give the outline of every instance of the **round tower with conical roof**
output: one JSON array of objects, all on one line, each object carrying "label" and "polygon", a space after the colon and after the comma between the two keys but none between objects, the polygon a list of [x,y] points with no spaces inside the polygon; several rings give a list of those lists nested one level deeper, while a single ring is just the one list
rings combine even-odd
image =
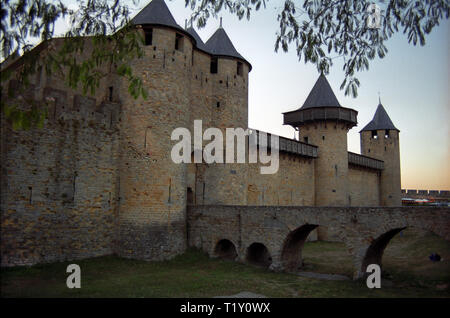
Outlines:
[{"label": "round tower with conical roof", "polygon": [[380,182],[380,206],[401,206],[401,186],[400,163],[399,131],[392,122],[380,101],[374,116],[372,120],[360,131],[361,150],[361,154],[384,161],[384,168],[381,173]]},{"label": "round tower with conical roof", "polygon": [[[204,45],[197,46],[199,52],[194,56],[194,60],[200,62],[201,74],[195,74],[206,80],[203,84],[208,90],[207,94],[206,105],[200,108],[199,102],[204,101],[204,88],[198,87],[197,80],[193,80],[194,85],[192,92],[197,96],[192,105],[193,109],[192,114],[196,114],[196,119],[203,119],[204,129],[211,127],[222,129],[224,148],[226,152],[226,128],[237,128],[248,129],[248,81],[251,64],[237,51],[222,25],[222,20],[220,26]],[[203,164],[202,168],[202,180],[196,184],[197,194],[201,194],[201,198],[196,194],[198,204],[228,204],[245,205],[247,201],[246,193],[247,185],[245,181],[247,174],[247,166],[237,162],[237,148],[235,148],[235,163],[223,163]],[[203,43],[192,27],[187,30],[196,38],[198,43]],[[201,52],[208,52],[206,70],[204,63],[205,56]],[[224,162],[226,158],[224,153]]]},{"label": "round tower with conical roof", "polygon": [[[223,128],[236,127],[247,128],[248,73],[252,67],[236,50],[222,27],[205,44],[192,27],[184,29],[176,23],[164,0],[153,0],[130,21],[145,39],[144,48],[145,56],[129,63],[134,73],[142,78],[149,95],[147,99],[136,99],[124,94],[122,98],[119,198],[117,251],[120,256],[156,260],[169,258],[182,252],[186,247],[186,207],[188,201],[198,204],[246,204],[245,186],[240,181],[246,177],[244,165],[228,166],[221,164],[214,164],[203,173],[202,180],[197,182],[193,166],[186,163],[173,163],[170,152],[175,142],[171,140],[171,133],[178,127],[188,128],[192,133],[194,120],[203,120],[203,130],[209,127]],[[117,89],[124,92],[128,91],[128,81],[119,81]]]},{"label": "round tower with conical roof", "polygon": [[[171,158],[172,143],[170,138],[173,130],[179,127],[188,127],[190,102],[190,82],[192,70],[190,63],[196,40],[176,23],[164,0],[153,0],[130,21],[136,26],[136,32],[141,32],[145,39],[143,49],[145,54],[143,58],[134,59],[130,64],[135,74],[141,77],[149,97],[136,99],[126,93],[121,96],[122,110],[121,122],[120,193],[120,199],[118,221],[119,234],[117,248],[119,256],[157,260],[166,259],[183,252],[186,247],[185,223],[186,219],[186,164],[175,164]],[[123,80],[119,91],[127,93],[129,83]]]},{"label": "round tower with conical roof", "polygon": [[348,184],[348,163],[347,134],[350,128],[356,125],[357,121],[357,111],[347,108],[342,107],[339,103],[325,76],[322,73],[319,77],[304,103],[302,107],[294,111],[284,113],[284,123],[299,129],[299,137],[301,141],[318,146],[318,157],[315,161],[315,206],[344,206],[349,205]]}]

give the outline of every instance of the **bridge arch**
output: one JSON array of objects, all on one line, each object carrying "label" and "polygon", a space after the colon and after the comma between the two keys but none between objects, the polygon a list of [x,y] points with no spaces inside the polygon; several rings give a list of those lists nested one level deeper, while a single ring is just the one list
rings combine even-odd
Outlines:
[{"label": "bridge arch", "polygon": [[366,273],[367,266],[371,264],[376,264],[382,267],[382,257],[385,249],[392,238],[407,227],[402,227],[400,228],[396,228],[388,231],[384,233],[379,236],[374,240],[372,242],[367,249],[363,259],[361,269],[362,273]]},{"label": "bridge arch", "polygon": [[246,261],[250,264],[261,266],[267,268],[272,264],[272,257],[267,247],[262,243],[258,242],[253,242],[247,249],[246,257]]},{"label": "bridge arch", "polygon": [[318,227],[318,225],[312,224],[304,224],[288,234],[286,238],[283,243],[282,249],[281,258],[282,265],[284,270],[289,271],[296,271],[303,265],[302,258],[302,250],[307,238],[311,231],[312,231]]},{"label": "bridge arch", "polygon": [[[366,247],[362,257],[358,267],[360,270],[355,278],[365,277],[368,273],[366,273],[367,266],[370,264],[378,264],[382,270],[383,268],[383,257],[385,250],[389,245],[393,238],[397,236],[397,234],[405,230],[410,230],[414,233],[430,233],[443,240],[449,241],[448,235],[439,228],[435,228],[429,224],[416,222],[398,222],[390,229],[385,227],[380,230],[384,232],[377,231],[376,239],[372,240],[371,244]],[[417,256],[415,255],[411,255],[412,258]],[[434,251],[431,250],[430,253]]]},{"label": "bridge arch", "polygon": [[231,260],[235,260],[238,255],[237,252],[235,245],[233,242],[227,239],[222,239],[217,242],[217,243],[214,250],[214,255],[220,258]]}]

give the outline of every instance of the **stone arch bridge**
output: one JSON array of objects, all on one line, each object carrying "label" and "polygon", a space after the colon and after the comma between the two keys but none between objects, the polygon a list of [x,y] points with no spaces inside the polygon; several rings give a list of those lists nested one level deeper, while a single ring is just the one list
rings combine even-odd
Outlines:
[{"label": "stone arch bridge", "polygon": [[346,246],[353,259],[354,269],[353,279],[364,277],[367,265],[375,263],[381,265],[383,251],[391,239],[404,228],[410,227],[419,228],[432,232],[450,241],[450,209],[446,207],[292,207],[270,206],[231,206],[205,205],[203,206],[188,206],[188,226],[187,233],[189,245],[203,250],[211,256],[223,256],[242,262],[258,263],[279,271],[296,271],[302,264],[302,248],[309,234],[319,225],[331,229]]}]

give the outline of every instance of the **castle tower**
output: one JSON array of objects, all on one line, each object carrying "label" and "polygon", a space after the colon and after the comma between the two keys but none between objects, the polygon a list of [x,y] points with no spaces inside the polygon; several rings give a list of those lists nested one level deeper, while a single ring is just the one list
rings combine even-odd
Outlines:
[{"label": "castle tower", "polygon": [[384,168],[381,174],[380,187],[380,206],[401,206],[401,186],[400,163],[399,136],[399,131],[392,122],[380,101],[372,121],[367,124],[360,132],[361,150],[362,155],[373,157],[384,161]]},{"label": "castle tower", "polygon": [[190,102],[190,84],[192,69],[190,63],[195,42],[191,35],[178,25],[163,0],[153,0],[130,21],[145,38],[144,56],[129,63],[135,74],[141,77],[148,93],[148,98],[135,99],[127,93],[129,83],[123,79],[118,90],[126,93],[122,96],[120,176],[120,198],[117,224],[119,231],[117,247],[119,256],[157,260],[166,259],[183,252],[186,246],[185,224],[186,220],[186,164],[175,164],[171,158],[172,141],[171,134],[174,129],[180,127],[188,127]]},{"label": "castle tower", "polygon": [[212,36],[208,40],[205,45],[209,53],[213,55],[210,69],[213,81],[213,93],[219,103],[224,106],[221,111],[217,114],[215,122],[217,126],[230,127],[241,127],[246,129],[248,125],[248,75],[252,68],[251,64],[247,61],[238,53],[223,27],[221,19],[220,26]]},{"label": "castle tower", "polygon": [[[226,128],[238,128],[247,129],[248,125],[248,75],[251,69],[250,63],[239,54],[223,27],[221,22],[220,26],[204,45],[196,45],[200,51],[198,55],[205,51],[209,54],[206,71],[201,64],[203,78],[207,78],[208,82],[203,84],[209,86],[207,103],[201,109],[198,104],[202,97],[193,101],[193,114],[199,117],[193,119],[203,119],[203,129],[210,127],[218,128],[222,130],[225,152]],[[246,194],[247,186],[245,182],[247,178],[247,166],[241,163],[215,163],[202,165],[202,179],[196,181],[196,204],[247,204]],[[189,28],[188,32],[201,43],[200,39],[193,28]],[[201,88],[196,87],[192,90],[194,94]],[[237,150],[235,146],[235,162]]]},{"label": "castle tower", "polygon": [[300,140],[304,142],[319,146],[318,151],[318,157],[315,161],[315,206],[344,206],[349,205],[347,176],[348,172],[348,164],[347,133],[351,127],[355,126],[357,122],[357,111],[347,108],[341,107],[325,76],[321,74],[302,107],[294,111],[284,113],[284,123],[299,129]]}]

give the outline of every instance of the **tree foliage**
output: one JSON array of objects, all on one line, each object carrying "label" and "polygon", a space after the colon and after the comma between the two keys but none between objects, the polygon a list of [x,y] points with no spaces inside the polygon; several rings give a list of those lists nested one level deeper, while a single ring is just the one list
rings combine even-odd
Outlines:
[{"label": "tree foliage", "polygon": [[[30,77],[40,70],[44,70],[46,75],[60,78],[70,87],[74,89],[82,88],[84,94],[94,94],[102,79],[113,73],[128,79],[130,94],[136,98],[140,96],[146,97],[146,91],[139,76],[134,75],[129,65],[131,60],[143,56],[142,46],[144,39],[136,32],[130,32],[134,28],[130,23],[130,5],[137,2],[113,0],[99,0],[77,1],[78,7],[76,11],[70,9],[62,1],[36,0],[5,0],[0,11],[1,25],[0,30],[1,58],[13,60],[20,56],[20,66],[16,68],[2,68],[1,76],[2,86],[14,75],[21,84],[20,91],[8,92],[16,95],[24,92],[30,83]],[[40,106],[20,95],[20,104],[27,104],[33,111],[24,111],[18,103],[7,102],[3,97],[1,105],[3,113],[13,124],[17,128],[27,128],[37,125],[42,125],[46,110],[44,101]],[[62,18],[69,19],[71,27],[60,42],[55,41],[55,23]],[[40,50],[34,49],[29,40],[39,38],[44,49]],[[79,56],[89,48],[90,55]],[[90,37],[92,41],[85,41],[83,37]],[[45,54],[40,53],[45,49]]]},{"label": "tree foliage", "polygon": [[[316,65],[318,71],[328,74],[335,58],[342,58],[344,62],[343,69],[345,76],[340,89],[345,89],[345,95],[357,96],[357,89],[360,83],[355,74],[360,71],[369,70],[369,61],[378,58],[383,58],[387,53],[385,42],[397,32],[402,32],[407,35],[408,43],[425,45],[425,36],[444,19],[448,19],[450,10],[449,1],[445,0],[392,0],[380,1],[358,0],[281,0],[277,17],[279,28],[276,33],[275,51],[281,49],[286,52],[292,47],[296,50],[299,60]],[[236,15],[240,20],[244,17],[250,19],[251,13],[267,6],[270,0],[185,0],[186,5],[191,8],[198,27],[203,27],[211,16],[216,17],[221,11],[225,10]],[[369,27],[368,21],[373,17],[373,2],[380,8],[380,28]]]},{"label": "tree foliage", "polygon": [[[13,59],[21,55],[21,66],[17,75],[24,88],[29,82],[30,76],[42,69],[49,75],[60,76],[74,89],[81,87],[84,93],[93,94],[98,87],[101,79],[112,73],[125,77],[129,84],[129,91],[136,99],[140,96],[146,97],[146,91],[139,76],[134,75],[129,65],[130,60],[144,56],[142,46],[144,39],[136,32],[129,32],[134,28],[130,23],[131,7],[138,5],[138,0],[121,1],[117,0],[77,0],[78,10],[72,10],[61,0],[4,0],[0,9],[0,49],[1,59]],[[374,18],[370,0],[279,0],[278,15],[279,28],[276,32],[275,50],[287,51],[292,47],[296,50],[299,60],[316,65],[318,71],[327,74],[336,58],[344,59],[343,70],[345,75],[341,87],[347,95],[356,96],[360,83],[354,74],[369,69],[370,60],[384,57],[387,53],[385,42],[396,33],[401,32],[405,34],[409,43],[425,45],[425,37],[444,19],[449,19],[449,0],[389,0],[376,2],[380,10],[380,28],[368,27],[368,19]],[[220,12],[228,11],[240,18],[251,18],[252,13],[266,7],[270,0],[185,0],[185,6],[192,8],[192,19],[197,22],[197,27],[203,27],[210,17],[216,17]],[[42,123],[45,113],[45,105],[31,105],[31,111],[22,111],[18,105],[6,105],[2,98],[2,112],[19,128],[25,128]],[[53,42],[56,21],[62,18],[69,19],[71,28],[65,35],[63,45],[56,46]],[[38,38],[46,45],[44,58],[35,50],[31,50],[30,38]],[[85,49],[86,42],[79,37],[92,36],[92,54],[86,59],[77,58]],[[2,85],[10,78],[12,72],[2,67],[1,75]]]}]

